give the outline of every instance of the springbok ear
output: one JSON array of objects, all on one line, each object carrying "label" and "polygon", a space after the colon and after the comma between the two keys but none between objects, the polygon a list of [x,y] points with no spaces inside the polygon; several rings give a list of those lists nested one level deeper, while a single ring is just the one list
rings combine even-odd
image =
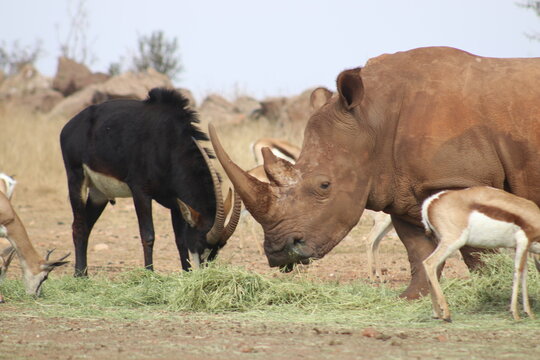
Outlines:
[{"label": "springbok ear", "polygon": [[329,101],[333,94],[331,91],[326,88],[323,87],[319,87],[312,92],[310,98],[310,102],[311,112],[313,113],[318,110],[325,104]]},{"label": "springbok ear", "polygon": [[264,169],[270,182],[277,184],[279,186],[283,186],[289,184],[293,182],[295,178],[295,174],[294,169],[292,164],[286,160],[278,157],[274,155],[272,151],[268,147],[264,147],[261,151],[263,156],[264,162]]},{"label": "springbok ear", "polygon": [[362,80],[361,75],[361,68],[355,68],[357,69],[346,70],[339,74],[337,81],[337,89],[339,93],[342,102],[346,109],[350,110],[354,107],[360,104],[364,94],[364,89]]},{"label": "springbok ear", "polygon": [[177,199],[177,202],[179,206],[182,216],[187,223],[192,227],[196,227],[200,218],[200,213],[195,210],[185,203],[183,202],[179,199]]}]

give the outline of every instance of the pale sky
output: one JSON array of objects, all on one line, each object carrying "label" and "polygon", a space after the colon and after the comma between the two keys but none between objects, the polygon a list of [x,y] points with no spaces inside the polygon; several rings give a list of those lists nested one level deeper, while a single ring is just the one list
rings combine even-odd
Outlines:
[{"label": "pale sky", "polygon": [[[267,96],[293,95],[315,86],[324,86],[335,90],[335,80],[340,70],[363,65],[370,57],[418,47],[437,45],[453,46],[482,56],[505,57],[540,57],[540,42],[529,40],[524,34],[540,32],[540,18],[532,11],[518,7],[516,3],[524,0],[324,0],[195,0],[191,1],[139,0],[87,0],[86,5],[88,16],[88,47],[96,59],[89,67],[94,71],[107,71],[109,63],[128,57],[135,50],[138,37],[161,29],[168,38],[178,38],[184,71],[175,85],[192,90],[198,99],[214,91],[231,99],[238,95],[250,95],[261,99]],[[69,30],[68,4],[76,5],[74,0],[0,0],[0,42],[10,45],[17,40],[22,45],[30,45],[41,39],[46,54],[37,62],[38,70],[48,76],[55,75],[60,44]]]}]

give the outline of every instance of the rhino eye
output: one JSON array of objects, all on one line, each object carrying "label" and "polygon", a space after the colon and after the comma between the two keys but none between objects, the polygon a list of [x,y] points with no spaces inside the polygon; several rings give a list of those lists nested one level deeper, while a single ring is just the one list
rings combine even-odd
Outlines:
[{"label": "rhino eye", "polygon": [[323,181],[320,185],[320,188],[323,189],[328,189],[330,185],[330,182],[326,181],[324,183]]}]

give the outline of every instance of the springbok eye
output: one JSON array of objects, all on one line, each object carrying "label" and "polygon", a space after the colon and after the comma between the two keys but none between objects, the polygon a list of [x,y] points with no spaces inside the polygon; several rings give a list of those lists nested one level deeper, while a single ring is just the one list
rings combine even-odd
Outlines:
[{"label": "springbok eye", "polygon": [[322,182],[320,185],[320,188],[323,189],[328,189],[330,185],[330,182],[328,181],[324,181],[326,182]]}]

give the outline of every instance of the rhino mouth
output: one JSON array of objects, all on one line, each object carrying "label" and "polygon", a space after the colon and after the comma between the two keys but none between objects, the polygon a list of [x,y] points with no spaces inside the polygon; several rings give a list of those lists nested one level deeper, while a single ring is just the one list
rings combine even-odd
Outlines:
[{"label": "rhino mouth", "polygon": [[294,270],[295,266],[299,264],[305,265],[309,265],[312,261],[316,259],[316,258],[311,257],[313,258],[309,258],[297,261],[297,262],[290,263],[282,265],[279,265],[279,270],[284,273],[288,273]]},{"label": "rhino mouth", "polygon": [[277,242],[276,238],[268,237],[265,238],[264,249],[270,267],[280,267],[281,270],[286,272],[291,271],[295,264],[308,264],[313,259],[317,257],[316,251],[312,248],[311,243],[306,241],[302,233],[298,232],[280,236]]},{"label": "rhino mouth", "polygon": [[312,261],[318,259],[318,257],[316,257],[309,251],[302,251],[298,249],[290,250],[278,253],[267,254],[268,263],[270,267],[279,267],[281,271],[288,272],[292,271],[294,265],[299,264],[308,265]]}]

